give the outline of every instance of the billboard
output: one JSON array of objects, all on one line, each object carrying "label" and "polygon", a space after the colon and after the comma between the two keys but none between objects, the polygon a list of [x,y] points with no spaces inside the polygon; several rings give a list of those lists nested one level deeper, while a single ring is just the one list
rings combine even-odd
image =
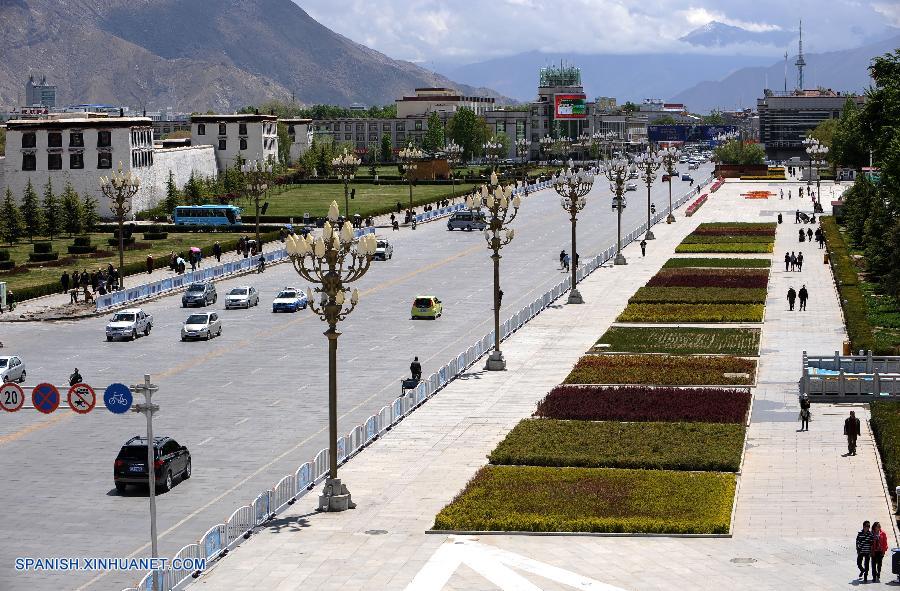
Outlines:
[{"label": "billboard", "polygon": [[554,110],[554,119],[583,119],[587,117],[586,94],[557,94],[553,96],[555,101]]},{"label": "billboard", "polygon": [[728,125],[682,124],[675,125],[648,125],[648,133],[649,141],[653,143],[704,143],[711,144],[719,134],[737,132],[737,127]]}]

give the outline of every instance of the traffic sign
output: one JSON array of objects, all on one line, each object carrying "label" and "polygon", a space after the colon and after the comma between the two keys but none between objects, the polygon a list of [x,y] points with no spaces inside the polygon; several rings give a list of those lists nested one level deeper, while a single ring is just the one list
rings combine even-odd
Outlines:
[{"label": "traffic sign", "polygon": [[104,393],[104,403],[108,410],[116,414],[122,414],[128,411],[131,407],[133,402],[133,398],[131,390],[126,385],[119,383],[114,383],[107,387]]},{"label": "traffic sign", "polygon": [[4,383],[0,389],[0,407],[9,412],[15,412],[22,408],[25,400],[23,389],[16,384],[10,383]]},{"label": "traffic sign", "polygon": [[96,404],[96,393],[89,385],[82,383],[78,383],[70,387],[67,395],[68,403],[71,409],[78,414],[86,414],[93,410]]},{"label": "traffic sign", "polygon": [[53,412],[59,407],[60,401],[60,394],[57,388],[51,384],[45,383],[41,383],[34,387],[32,391],[32,401],[35,409],[45,414],[49,414]]}]

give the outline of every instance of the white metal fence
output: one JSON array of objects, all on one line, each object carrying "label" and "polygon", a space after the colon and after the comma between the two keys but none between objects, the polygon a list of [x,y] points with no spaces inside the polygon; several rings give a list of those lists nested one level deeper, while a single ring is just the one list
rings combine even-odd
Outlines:
[{"label": "white metal fence", "polygon": [[811,401],[862,400],[870,400],[880,398],[900,398],[900,356],[874,356],[871,351],[866,352],[860,351],[858,355],[843,356],[836,352],[831,356],[810,356],[803,351],[802,376],[798,383],[799,393],[809,395]]}]

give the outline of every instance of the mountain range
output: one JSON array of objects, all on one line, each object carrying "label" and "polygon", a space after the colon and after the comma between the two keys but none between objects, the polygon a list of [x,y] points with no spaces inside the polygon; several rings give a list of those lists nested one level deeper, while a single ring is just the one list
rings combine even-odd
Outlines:
[{"label": "mountain range", "polygon": [[0,0],[0,105],[16,106],[24,101],[24,84],[30,74],[45,74],[49,82],[57,85],[58,104],[103,103],[156,109],[168,107],[188,111],[212,109],[223,112],[273,99],[348,105],[357,102],[369,105],[386,104],[420,86],[451,86],[469,93],[505,98],[492,91],[459,84],[409,62],[395,60],[337,34],[316,21],[290,0]]},{"label": "mountain range", "polygon": [[760,31],[752,31],[738,26],[730,25],[716,21],[712,21],[679,38],[680,40],[695,46],[710,47],[720,47],[732,45],[752,44],[767,45],[778,47],[784,47],[792,38],[795,33],[779,29]]}]

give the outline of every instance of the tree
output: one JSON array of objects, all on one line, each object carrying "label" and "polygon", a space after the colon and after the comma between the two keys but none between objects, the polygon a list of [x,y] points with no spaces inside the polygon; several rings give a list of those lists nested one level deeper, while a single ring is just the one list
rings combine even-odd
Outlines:
[{"label": "tree", "polygon": [[703,123],[709,125],[724,125],[725,121],[723,116],[721,112],[714,110],[708,115],[703,116],[702,119]]},{"label": "tree", "polygon": [[392,147],[392,142],[390,134],[385,134],[382,136],[380,149],[381,153],[381,161],[386,163],[391,161],[393,156]]},{"label": "tree", "polygon": [[174,211],[179,203],[180,195],[175,182],[173,173],[170,169],[166,184],[166,196],[162,204],[164,211],[168,214],[174,215]]},{"label": "tree", "polygon": [[81,204],[82,226],[82,232],[91,232],[96,226],[99,221],[99,217],[97,210],[98,201],[94,196],[87,192],[83,197]]},{"label": "tree", "polygon": [[765,153],[759,144],[743,142],[739,140],[731,140],[716,148],[714,152],[716,160],[720,163],[734,165],[761,165],[765,163]]},{"label": "tree", "polygon": [[43,198],[41,206],[43,211],[44,227],[46,233],[50,239],[62,232],[63,224],[63,218],[59,201],[53,191],[52,182],[49,177],[44,189]]},{"label": "tree", "polygon": [[427,130],[423,138],[422,147],[424,151],[432,153],[439,151],[444,147],[445,141],[444,126],[437,112],[432,112],[429,116],[427,123]]},{"label": "tree", "polygon": [[195,176],[193,172],[192,172],[188,180],[184,185],[183,192],[185,200],[188,205],[200,205],[203,200],[203,195],[201,183]]},{"label": "tree", "polygon": [[636,112],[640,110],[638,105],[628,100],[622,107],[622,111],[626,113],[631,113]]},{"label": "tree", "polygon": [[11,189],[7,188],[6,190],[2,208],[2,216],[0,216],[0,233],[2,233],[3,240],[12,245],[23,235],[24,227],[21,214],[12,195]]},{"label": "tree", "polygon": [[39,205],[38,196],[29,178],[25,189],[20,210],[24,225],[24,232],[28,237],[30,241],[33,241],[34,237],[40,235],[43,228],[43,219],[42,212]]},{"label": "tree", "polygon": [[6,133],[5,128],[0,128],[0,155],[5,155]]},{"label": "tree", "polygon": [[867,142],[862,127],[862,119],[860,110],[852,98],[848,98],[832,135],[831,156],[834,162],[857,168],[867,165],[868,161],[868,151]]},{"label": "tree", "polygon": [[288,132],[288,128],[286,124],[279,122],[276,128],[278,139],[278,161],[280,165],[287,166],[291,164],[290,152],[291,146],[291,138]]},{"label": "tree", "polygon": [[83,226],[82,203],[78,195],[75,191],[71,184],[67,182],[61,197],[63,224],[65,230],[70,236],[82,233]]},{"label": "tree", "polygon": [[501,143],[502,149],[500,153],[502,158],[505,158],[510,152],[512,145],[512,140],[508,134],[504,132],[499,132],[492,138],[495,143]]},{"label": "tree", "polygon": [[677,121],[670,115],[664,115],[654,120],[651,124],[654,125],[676,125]]},{"label": "tree", "polygon": [[484,119],[468,108],[462,107],[457,110],[447,123],[447,135],[462,148],[461,160],[467,162],[481,153],[482,147],[489,135],[487,125]]},{"label": "tree", "polygon": [[873,208],[873,202],[877,198],[875,185],[867,176],[859,175],[851,188],[846,191],[843,197],[844,203],[842,219],[847,229],[851,240],[854,245],[859,246],[863,244],[865,228],[865,224]]}]

